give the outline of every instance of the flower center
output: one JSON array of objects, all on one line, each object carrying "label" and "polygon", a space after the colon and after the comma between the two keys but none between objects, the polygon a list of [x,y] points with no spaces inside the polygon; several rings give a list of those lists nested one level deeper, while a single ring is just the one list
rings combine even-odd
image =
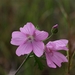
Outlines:
[{"label": "flower center", "polygon": [[49,48],[48,47],[48,51],[52,56],[53,54],[53,50],[52,50]]},{"label": "flower center", "polygon": [[49,51],[47,52],[52,53],[52,50],[50,49],[47,50]]},{"label": "flower center", "polygon": [[32,36],[28,36],[28,39],[31,43],[34,39],[34,37]]}]

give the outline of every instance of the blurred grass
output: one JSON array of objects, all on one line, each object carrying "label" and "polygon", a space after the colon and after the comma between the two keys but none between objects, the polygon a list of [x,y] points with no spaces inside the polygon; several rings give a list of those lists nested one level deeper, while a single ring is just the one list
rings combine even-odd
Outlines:
[{"label": "blurred grass", "polygon": [[[0,75],[7,75],[10,71],[11,69],[15,69],[14,70],[18,68],[18,67],[21,63],[24,57],[25,56],[18,57],[17,55],[16,57],[15,51],[17,47],[11,45],[10,43],[11,37],[11,33],[16,30],[19,30],[19,27],[21,27],[28,22],[32,22],[35,26],[39,27],[40,30],[45,30],[49,32],[50,33],[51,28],[54,24],[58,24],[59,26],[59,32],[50,39],[53,40],[64,38],[68,39],[70,40],[71,38],[69,39],[70,35],[71,36],[75,35],[75,0],[0,0]],[[47,70],[43,71],[40,71],[36,68],[33,68],[31,63],[29,62],[24,66],[25,69],[26,67],[24,74],[21,75],[65,75],[67,74],[63,72],[67,69],[67,66],[66,68],[64,64],[60,69],[49,69],[48,67],[44,68]],[[71,75],[75,75],[75,71],[74,73],[75,68],[73,68]],[[33,70],[37,69],[36,70],[35,72],[31,71],[33,69]],[[46,72],[49,71],[49,72],[45,74],[44,72],[46,71]],[[74,39],[71,40],[73,41],[75,41],[75,37]],[[53,73],[55,72],[57,71],[57,73]],[[33,62],[31,59],[30,61]],[[29,66],[29,68],[26,68],[27,67]],[[71,47],[70,49],[72,49]]]}]

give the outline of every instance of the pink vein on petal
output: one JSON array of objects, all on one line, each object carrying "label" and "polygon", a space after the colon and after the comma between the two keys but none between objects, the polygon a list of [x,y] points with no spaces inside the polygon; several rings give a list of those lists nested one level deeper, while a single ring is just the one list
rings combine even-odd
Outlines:
[{"label": "pink vein on petal", "polygon": [[44,49],[44,43],[43,42],[39,42],[33,41],[32,43],[33,47],[33,51],[35,55],[39,57],[43,55]]},{"label": "pink vein on petal", "polygon": [[32,51],[32,47],[31,43],[27,42],[26,43],[19,46],[16,51],[16,54],[19,56],[26,54],[28,54]]}]

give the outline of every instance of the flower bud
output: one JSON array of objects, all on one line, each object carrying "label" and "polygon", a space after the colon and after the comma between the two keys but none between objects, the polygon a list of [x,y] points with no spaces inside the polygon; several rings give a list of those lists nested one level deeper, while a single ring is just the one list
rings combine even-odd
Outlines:
[{"label": "flower bud", "polygon": [[58,24],[57,24],[53,26],[51,30],[52,33],[55,34],[58,32]]}]

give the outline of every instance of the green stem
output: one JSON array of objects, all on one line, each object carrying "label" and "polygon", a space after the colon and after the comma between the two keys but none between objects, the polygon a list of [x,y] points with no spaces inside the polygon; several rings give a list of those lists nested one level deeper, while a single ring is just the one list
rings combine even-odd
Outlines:
[{"label": "green stem", "polygon": [[68,74],[70,74],[70,70],[71,60],[70,52],[69,51],[67,52],[68,58]]},{"label": "green stem", "polygon": [[53,33],[45,40],[45,41],[49,39],[53,36]]},{"label": "green stem", "polygon": [[19,67],[16,71],[14,75],[18,75],[17,74],[24,64],[28,58],[30,54],[28,54]]}]

